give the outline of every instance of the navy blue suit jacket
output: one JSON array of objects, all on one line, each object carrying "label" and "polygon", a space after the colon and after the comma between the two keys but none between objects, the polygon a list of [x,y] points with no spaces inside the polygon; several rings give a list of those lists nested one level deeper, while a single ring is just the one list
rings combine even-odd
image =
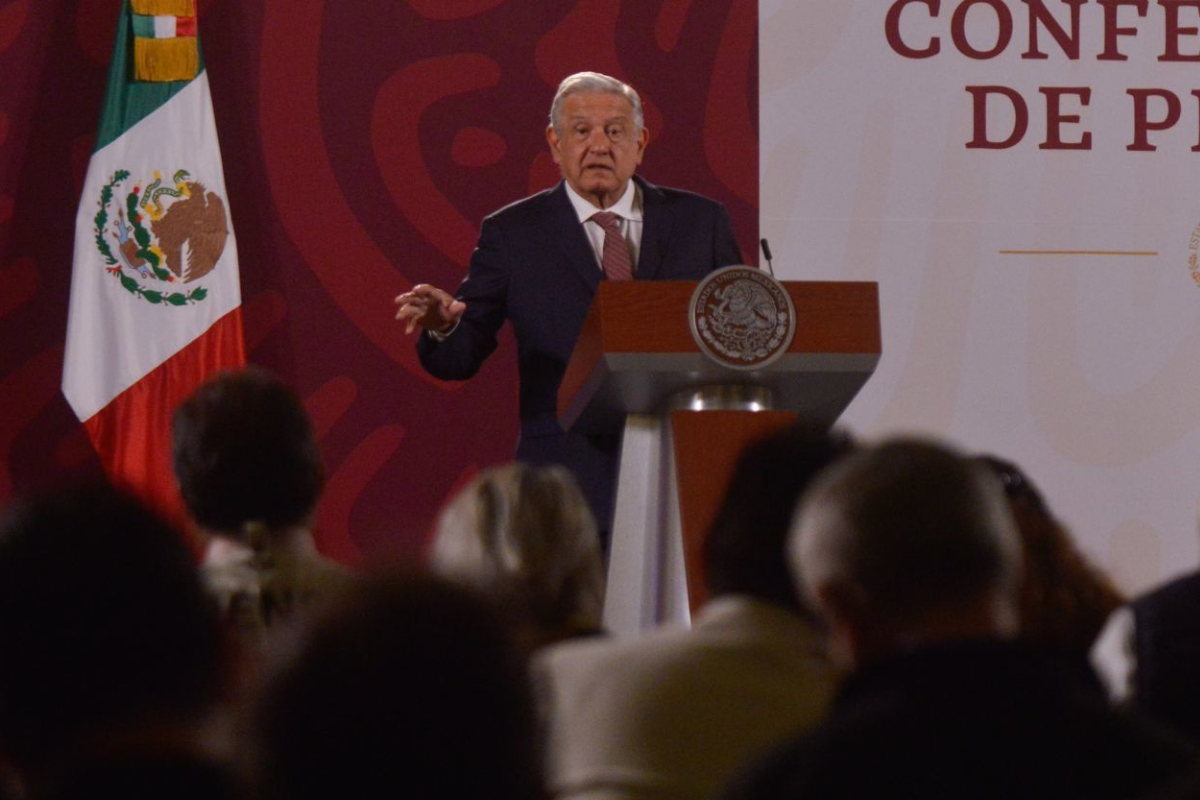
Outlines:
[{"label": "navy blue suit jacket", "polygon": [[[608,529],[615,482],[618,437],[596,437],[565,433],[557,421],[556,408],[559,385],[592,299],[603,276],[585,232],[568,197],[565,183],[511,204],[484,219],[468,273],[456,294],[467,306],[458,328],[442,343],[422,334],[417,351],[426,370],[440,379],[463,380],[472,377],[497,345],[497,333],[506,320],[512,324],[518,348],[521,432],[516,457],[531,464],[560,463],[577,477],[602,529]],[[653,185],[635,176],[642,190],[643,229],[635,278],[639,280],[697,280],[717,268],[743,262],[727,213],[721,204],[693,193]]]}]

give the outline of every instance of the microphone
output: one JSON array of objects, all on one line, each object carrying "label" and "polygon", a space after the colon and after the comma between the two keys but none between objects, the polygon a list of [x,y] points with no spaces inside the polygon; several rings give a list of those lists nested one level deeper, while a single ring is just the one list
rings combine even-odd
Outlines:
[{"label": "microphone", "polygon": [[774,278],[772,263],[772,253],[767,239],[763,237],[760,241],[761,248],[767,262],[768,271],[772,278]]}]

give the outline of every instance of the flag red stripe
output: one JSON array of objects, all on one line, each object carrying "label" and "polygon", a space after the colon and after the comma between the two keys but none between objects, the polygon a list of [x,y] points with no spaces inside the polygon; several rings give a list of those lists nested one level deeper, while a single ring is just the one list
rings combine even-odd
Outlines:
[{"label": "flag red stripe", "polygon": [[245,351],[242,330],[242,315],[240,305],[219,320],[204,333],[119,395],[83,424],[110,479],[140,496],[175,523],[183,523],[184,515],[171,464],[171,417],[176,407],[206,379],[218,370],[239,367],[245,364]]}]

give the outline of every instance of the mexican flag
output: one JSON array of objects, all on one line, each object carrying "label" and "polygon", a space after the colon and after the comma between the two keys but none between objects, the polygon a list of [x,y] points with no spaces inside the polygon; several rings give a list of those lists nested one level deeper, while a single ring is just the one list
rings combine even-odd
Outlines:
[{"label": "mexican flag", "polygon": [[176,406],[213,372],[245,364],[238,262],[206,72],[196,36],[195,0],[123,0],[101,118],[77,216],[63,383],[64,395],[82,422],[110,478],[134,491],[177,520],[182,511],[170,461],[170,418]]}]

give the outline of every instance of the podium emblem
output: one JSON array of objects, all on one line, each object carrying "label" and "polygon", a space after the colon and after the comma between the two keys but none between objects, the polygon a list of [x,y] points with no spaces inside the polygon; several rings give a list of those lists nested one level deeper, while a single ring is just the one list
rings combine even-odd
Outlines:
[{"label": "podium emblem", "polygon": [[758,369],[774,361],[788,349],[795,334],[795,311],[790,297],[781,283],[765,272],[749,266],[729,266],[713,272],[695,288],[690,305],[690,328],[697,345],[708,357],[726,367],[742,370]]}]

